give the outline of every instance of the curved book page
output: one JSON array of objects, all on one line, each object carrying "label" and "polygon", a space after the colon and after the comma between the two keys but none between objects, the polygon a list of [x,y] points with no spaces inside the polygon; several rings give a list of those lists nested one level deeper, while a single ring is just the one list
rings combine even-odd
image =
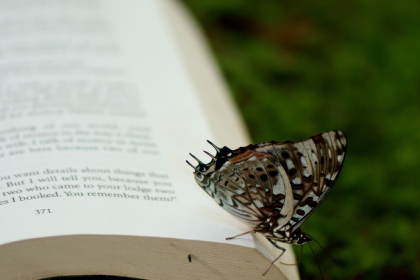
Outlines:
[{"label": "curved book page", "polygon": [[[187,17],[178,5],[170,1],[143,0],[139,1],[39,1],[17,1],[0,1],[1,38],[0,47],[0,163],[0,222],[2,229],[0,240],[0,270],[11,279],[29,279],[74,274],[103,274],[164,279],[172,275],[167,271],[187,260],[188,250],[195,252],[191,260],[200,266],[186,268],[186,274],[206,268],[209,276],[220,270],[223,275],[244,275],[246,268],[241,266],[245,251],[256,260],[254,241],[250,235],[228,241],[224,238],[247,231],[248,227],[218,207],[195,183],[190,168],[184,164],[188,152],[199,153],[207,138],[228,145],[244,145],[247,140],[241,124],[209,59]],[[214,85],[213,102],[222,102],[215,118],[210,106],[203,106],[209,99],[210,88],[202,89],[200,83]],[[265,259],[257,259],[251,279],[258,278],[269,262]],[[207,253],[210,248],[222,252],[219,260],[232,260],[233,267],[218,267],[217,256]],[[282,277],[283,273],[277,270],[263,278]],[[289,256],[283,261],[293,262],[292,250],[288,248]],[[226,127],[236,135],[228,141]],[[292,280],[297,275],[282,267]],[[208,74],[198,78],[199,69]],[[229,126],[220,125],[224,120]]]}]

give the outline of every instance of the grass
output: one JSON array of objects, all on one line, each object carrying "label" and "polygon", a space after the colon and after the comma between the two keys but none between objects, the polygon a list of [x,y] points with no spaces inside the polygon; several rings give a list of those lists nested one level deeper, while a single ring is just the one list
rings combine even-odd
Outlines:
[{"label": "grass", "polygon": [[[265,141],[300,140],[321,132],[336,129],[345,131],[349,142],[347,158],[338,183],[325,201],[301,228],[314,236],[341,265],[334,265],[318,246],[314,248],[326,279],[420,279],[420,188],[417,174],[420,168],[420,3],[415,1],[307,1],[183,0],[202,26],[255,143]],[[299,266],[302,279],[321,279],[308,246],[304,251],[304,260]]]}]

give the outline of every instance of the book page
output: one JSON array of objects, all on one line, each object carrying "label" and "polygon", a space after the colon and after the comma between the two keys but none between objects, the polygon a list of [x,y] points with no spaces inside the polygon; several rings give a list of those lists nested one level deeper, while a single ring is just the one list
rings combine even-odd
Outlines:
[{"label": "book page", "polygon": [[151,0],[97,1],[93,0],[73,1],[0,1],[0,167],[0,222],[2,229],[0,244],[30,238],[74,234],[99,234],[153,236],[222,242],[254,247],[251,235],[225,242],[225,237],[234,236],[250,229],[218,206],[194,181],[191,168],[184,162],[190,152],[207,162],[203,149],[215,154],[205,140],[214,140],[216,136],[209,128],[185,69],[169,35],[158,7],[158,1]]}]

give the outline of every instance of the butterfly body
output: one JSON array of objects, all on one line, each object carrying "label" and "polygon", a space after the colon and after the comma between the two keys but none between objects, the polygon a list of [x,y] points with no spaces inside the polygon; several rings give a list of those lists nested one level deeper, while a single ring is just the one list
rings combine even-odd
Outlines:
[{"label": "butterfly body", "polygon": [[303,244],[311,240],[300,228],[302,224],[313,212],[325,198],[335,183],[343,165],[346,152],[347,142],[345,134],[341,131],[330,131],[313,136],[305,140],[294,142],[288,141],[284,142],[270,141],[244,147],[233,150],[226,147],[220,148],[209,142],[216,149],[217,153],[207,165],[197,159],[199,163],[195,168],[194,177],[199,186],[222,207],[229,212],[250,225],[254,232],[258,232],[272,240],[292,244]]}]

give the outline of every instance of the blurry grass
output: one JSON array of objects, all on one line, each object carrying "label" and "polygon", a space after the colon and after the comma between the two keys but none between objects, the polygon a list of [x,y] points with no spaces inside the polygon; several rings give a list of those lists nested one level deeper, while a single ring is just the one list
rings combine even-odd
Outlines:
[{"label": "blurry grass", "polygon": [[[304,231],[314,236],[342,266],[335,266],[318,247],[314,246],[326,279],[420,279],[420,188],[417,176],[420,169],[420,1],[316,1],[184,0],[203,27],[255,143],[272,140],[299,140],[324,131],[339,129],[347,133],[349,144],[346,162],[337,184],[323,204],[302,227]],[[302,279],[321,279],[308,246],[304,251],[304,260],[299,266]]]}]

